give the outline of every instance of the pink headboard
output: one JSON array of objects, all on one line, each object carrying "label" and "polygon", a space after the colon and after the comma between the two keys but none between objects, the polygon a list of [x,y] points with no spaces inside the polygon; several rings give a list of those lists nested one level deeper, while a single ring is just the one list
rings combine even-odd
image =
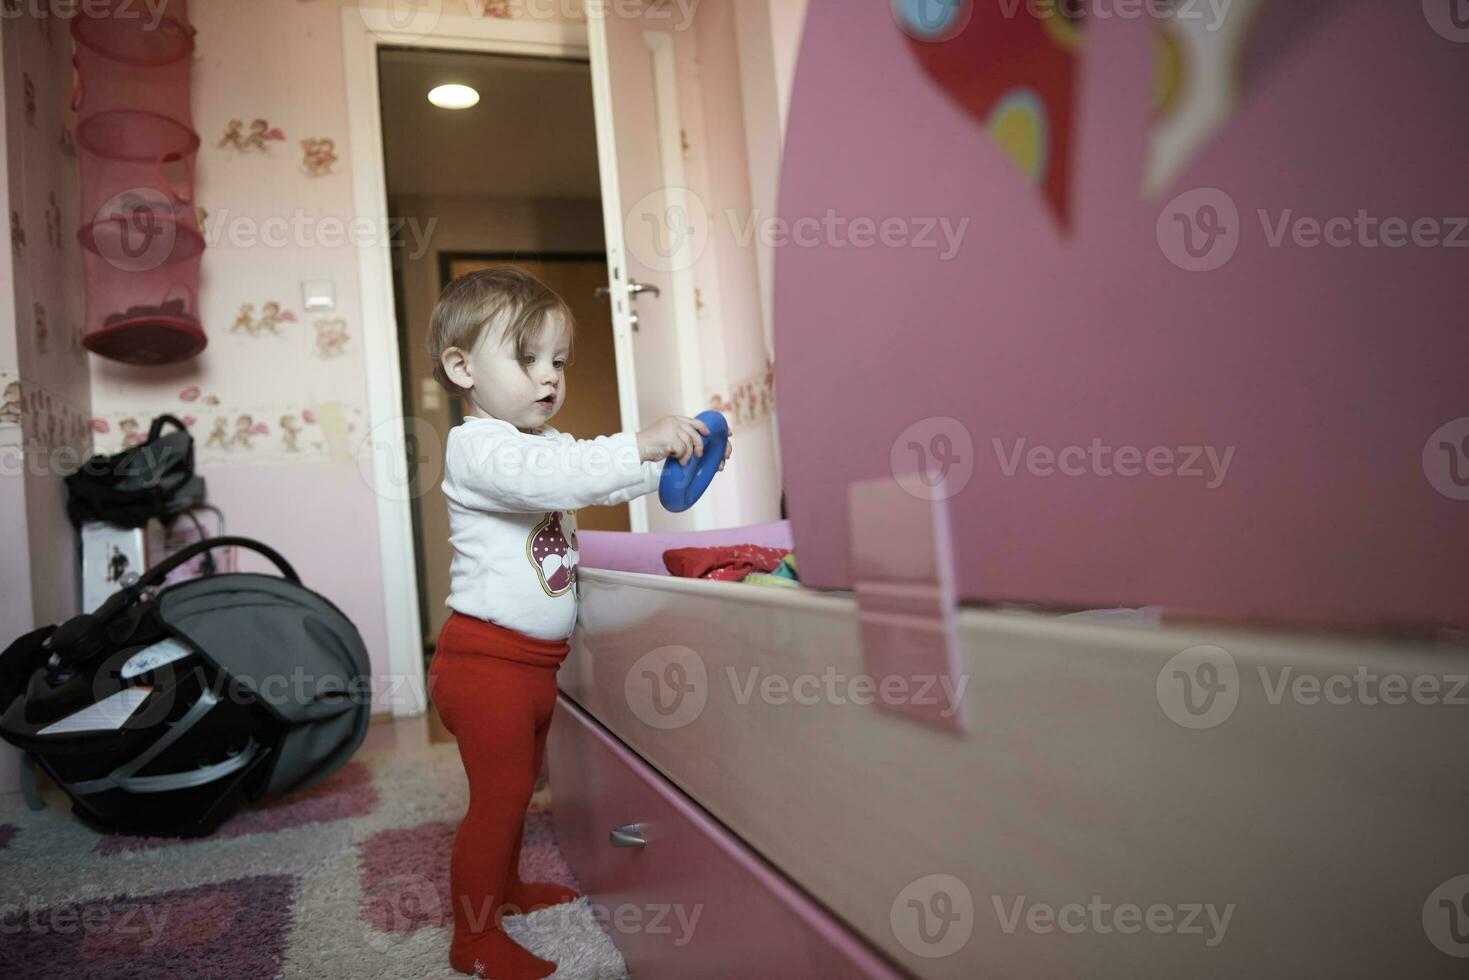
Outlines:
[{"label": "pink headboard", "polygon": [[[1434,219],[1441,234],[1469,243],[1469,232],[1444,219],[1469,213],[1464,177],[1469,141],[1469,48],[1441,36],[1417,2],[1235,3],[1260,11],[1242,47],[1238,108],[1153,187],[1158,22],[1148,17],[1090,20],[1078,49],[1068,154],[1047,164],[1067,169],[1068,192],[1027,176],[988,133],[964,78],[901,28],[889,3],[813,0],[793,95],[781,193],[781,219],[898,219],[933,248],[838,242],[778,249],[774,307],[784,484],[805,583],[850,588],[848,485],[920,466],[917,445],[948,460],[958,591],[964,599],[1036,601],[1083,607],[1160,605],[1247,618],[1327,622],[1469,622],[1469,248],[1362,246],[1354,225],[1351,247],[1270,242],[1282,217]],[[970,222],[953,256],[934,218]],[[1192,221],[1201,258],[1191,259],[1180,237]],[[974,3],[973,33],[990,6]],[[981,43],[963,32],[945,44]]]}]

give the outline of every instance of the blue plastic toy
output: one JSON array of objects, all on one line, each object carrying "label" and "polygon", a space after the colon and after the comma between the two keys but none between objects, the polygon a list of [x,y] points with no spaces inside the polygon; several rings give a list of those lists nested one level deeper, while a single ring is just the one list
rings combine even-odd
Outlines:
[{"label": "blue plastic toy", "polygon": [[703,457],[692,457],[687,465],[680,464],[676,458],[669,458],[665,466],[659,488],[659,500],[669,512],[684,512],[699,500],[714,478],[724,457],[729,436],[728,422],[720,412],[706,411],[696,417],[708,427],[709,434],[704,437]]}]

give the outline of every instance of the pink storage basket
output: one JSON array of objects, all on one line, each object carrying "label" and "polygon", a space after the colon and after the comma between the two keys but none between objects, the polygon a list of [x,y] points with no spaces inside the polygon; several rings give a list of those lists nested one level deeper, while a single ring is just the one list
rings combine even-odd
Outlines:
[{"label": "pink storage basket", "polygon": [[205,247],[193,201],[193,159],[166,158],[147,162],[107,161],[79,148],[83,178],[78,238],[83,247],[123,267],[135,269],[155,266],[171,259],[189,258],[198,255]]},{"label": "pink storage basket", "polygon": [[199,257],[168,261],[148,269],[131,270],[120,268],[96,253],[85,253],[87,296],[87,324],[83,341],[88,351],[129,364],[154,365],[173,363],[195,357],[208,343],[200,322],[197,298]]},{"label": "pink storage basket", "polygon": [[78,114],[76,143],[99,157],[144,162],[167,155],[190,156],[198,149],[199,139],[193,128],[190,100],[191,96],[192,45],[175,59],[145,66],[109,58],[105,47],[95,47],[88,41],[89,33],[124,37],[139,30],[137,21],[81,17],[72,19],[77,77],[72,103]]},{"label": "pink storage basket", "polygon": [[161,0],[161,16],[154,22],[155,5],[151,9],[132,3],[106,2],[103,16],[76,17],[72,22],[77,80],[73,103],[78,114],[76,136],[80,166],[82,218],[77,237],[85,250],[88,312],[84,345],[99,355],[134,364],[165,364],[193,357],[207,344],[197,310],[199,258],[205,247],[193,203],[194,170],[200,139],[193,127],[190,105],[190,74],[194,43],[185,0]]},{"label": "pink storage basket", "polygon": [[[70,30],[80,50],[85,49],[127,66],[149,68],[188,60],[192,54],[194,30],[190,24],[185,0],[156,0],[148,5],[122,0],[92,0],[88,15],[73,17]],[[96,11],[106,11],[98,17]]]}]

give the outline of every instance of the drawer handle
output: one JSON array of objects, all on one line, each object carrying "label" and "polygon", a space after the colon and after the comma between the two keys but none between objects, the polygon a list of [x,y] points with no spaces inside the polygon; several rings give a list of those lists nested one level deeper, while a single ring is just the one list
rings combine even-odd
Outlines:
[{"label": "drawer handle", "polygon": [[640,848],[645,846],[647,842],[643,832],[643,828],[641,824],[634,823],[613,829],[608,836],[612,846],[618,848]]}]

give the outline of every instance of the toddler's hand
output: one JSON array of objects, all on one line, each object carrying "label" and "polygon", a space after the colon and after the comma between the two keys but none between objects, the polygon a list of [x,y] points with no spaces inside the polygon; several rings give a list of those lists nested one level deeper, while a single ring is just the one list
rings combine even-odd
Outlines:
[{"label": "toddler's hand", "polygon": [[697,419],[680,416],[666,416],[637,434],[637,442],[642,461],[653,461],[677,456],[681,465],[687,465],[690,458],[703,456],[703,437],[708,434],[707,426]]}]

